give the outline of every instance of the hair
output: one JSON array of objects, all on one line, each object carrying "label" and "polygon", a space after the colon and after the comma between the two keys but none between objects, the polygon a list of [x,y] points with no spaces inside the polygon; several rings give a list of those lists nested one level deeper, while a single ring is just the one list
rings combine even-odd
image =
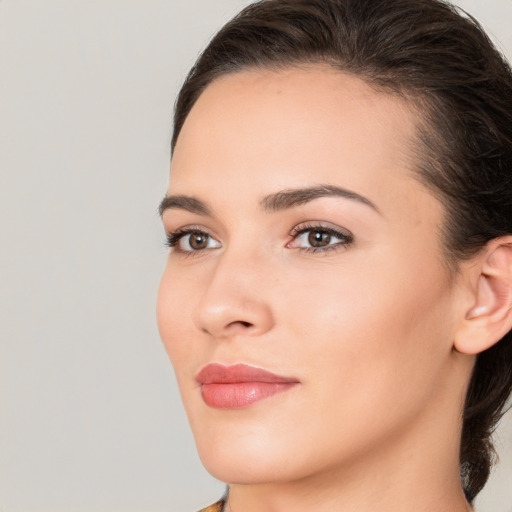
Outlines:
[{"label": "hair", "polygon": [[[504,58],[491,42],[477,21],[465,12],[442,0],[262,0],[246,7],[214,36],[189,73],[176,101],[171,151],[174,150],[180,131],[193,105],[207,86],[218,77],[248,69],[275,69],[306,64],[325,64],[360,77],[371,86],[403,97],[420,112],[416,148],[418,177],[444,205],[446,212],[442,235],[447,260],[455,273],[459,262],[475,255],[489,240],[512,233],[512,71]],[[460,457],[461,482],[468,500],[472,501],[487,481],[495,456],[491,436],[504,410],[512,389],[512,331],[499,342],[477,356],[464,407]]]}]

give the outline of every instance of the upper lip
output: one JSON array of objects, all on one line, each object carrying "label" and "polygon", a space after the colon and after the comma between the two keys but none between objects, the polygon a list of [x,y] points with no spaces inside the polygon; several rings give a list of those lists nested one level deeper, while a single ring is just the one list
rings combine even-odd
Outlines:
[{"label": "upper lip", "polygon": [[228,366],[215,363],[207,365],[200,370],[196,376],[196,381],[202,384],[228,384],[250,382],[279,383],[299,383],[298,379],[291,377],[280,376],[263,369],[244,364],[239,364]]}]

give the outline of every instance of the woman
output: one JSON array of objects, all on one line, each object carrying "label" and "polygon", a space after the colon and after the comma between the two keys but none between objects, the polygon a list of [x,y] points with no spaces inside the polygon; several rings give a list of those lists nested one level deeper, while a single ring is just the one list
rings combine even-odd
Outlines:
[{"label": "woman", "polygon": [[229,484],[229,496],[207,510],[239,512],[268,511],[466,511],[487,480],[492,459],[490,436],[512,388],[512,109],[512,73],[475,21],[438,0],[264,0],[246,8],[217,34],[194,66],[181,90],[176,106],[170,185],[160,208],[170,249],[158,297],[158,328],[173,364],[202,462],[215,477]]}]

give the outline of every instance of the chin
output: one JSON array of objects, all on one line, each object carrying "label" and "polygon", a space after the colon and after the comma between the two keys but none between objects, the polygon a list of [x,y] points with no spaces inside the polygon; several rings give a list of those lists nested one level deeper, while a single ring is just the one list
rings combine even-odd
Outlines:
[{"label": "chin", "polygon": [[194,432],[199,456],[206,470],[213,476],[219,480],[231,484],[259,484],[301,478],[299,459],[291,454],[298,451],[290,446],[291,438],[287,442],[280,436],[270,432],[262,433],[256,430],[245,429],[244,433],[228,427],[224,429],[211,428],[200,433]]},{"label": "chin", "polygon": [[[299,475],[290,474],[282,460],[279,460],[275,457],[269,457],[268,454],[255,454],[253,450],[248,450],[244,453],[235,449],[231,452],[225,453],[206,453],[199,451],[200,458],[207,471],[214,477],[219,480],[228,484],[252,485],[257,484],[264,484],[273,482],[294,480]],[[293,473],[298,469],[295,466]]]}]

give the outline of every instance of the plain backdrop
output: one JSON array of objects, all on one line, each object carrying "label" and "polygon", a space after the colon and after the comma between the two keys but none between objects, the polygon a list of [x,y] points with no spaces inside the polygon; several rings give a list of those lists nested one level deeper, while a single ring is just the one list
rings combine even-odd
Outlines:
[{"label": "plain backdrop", "polygon": [[[167,185],[172,106],[178,88],[198,52],[217,28],[248,2],[235,0],[0,0],[0,512],[181,512],[192,512],[218,499],[224,486],[209,476],[200,466],[178,394],[172,370],[159,339],[155,323],[155,295],[166,255],[162,231],[156,211]],[[512,417],[508,414],[496,435],[502,461],[478,503],[478,512],[512,512]],[[512,0],[467,0],[458,2],[483,22],[506,54],[512,56]]]}]

